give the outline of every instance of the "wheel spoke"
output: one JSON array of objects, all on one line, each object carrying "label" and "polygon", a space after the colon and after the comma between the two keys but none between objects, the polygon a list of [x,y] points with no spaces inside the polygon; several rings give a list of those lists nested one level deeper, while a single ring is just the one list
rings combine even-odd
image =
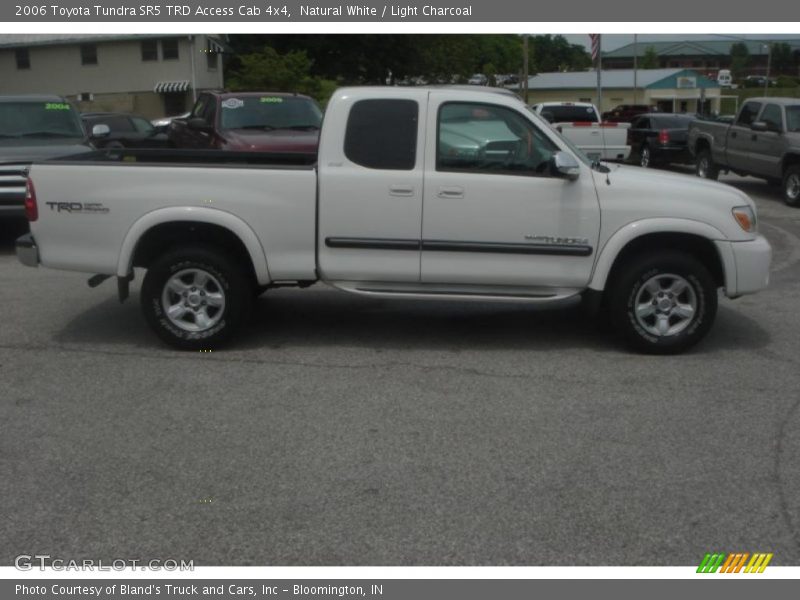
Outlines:
[{"label": "wheel spoke", "polygon": [[656,278],[653,278],[644,285],[645,289],[653,296],[662,291],[660,280]]},{"label": "wheel spoke", "polygon": [[201,331],[202,330],[209,328],[215,321],[209,317],[205,310],[199,310],[195,315],[195,323]]},{"label": "wheel spoke", "polygon": [[178,303],[171,306],[167,309],[167,314],[170,319],[176,320],[180,320],[186,315],[187,309],[182,303]]},{"label": "wheel spoke", "polygon": [[216,292],[212,292],[206,294],[205,298],[209,306],[216,307],[220,307],[224,306],[224,297],[222,293]]},{"label": "wheel spoke", "polygon": [[687,287],[687,283],[684,279],[680,278],[676,278],[670,286],[668,291],[676,296],[680,296],[684,292]]},{"label": "wheel spoke", "polygon": [[656,324],[656,329],[659,335],[666,335],[668,332],[670,327],[668,315],[662,314],[657,317]]},{"label": "wheel spoke", "polygon": [[673,310],[673,314],[677,315],[683,319],[690,319],[695,315],[695,311],[694,307],[690,304],[678,303]]},{"label": "wheel spoke", "polygon": [[636,313],[639,318],[643,319],[649,317],[655,313],[655,308],[651,302],[644,302],[646,303],[641,303],[636,306]]},{"label": "wheel spoke", "polygon": [[204,289],[209,281],[209,276],[205,271],[195,270],[193,276],[193,285],[200,289]]},{"label": "wheel spoke", "polygon": [[176,294],[180,295],[189,289],[189,286],[180,279],[176,277],[174,277],[168,281],[167,286],[169,290]]}]

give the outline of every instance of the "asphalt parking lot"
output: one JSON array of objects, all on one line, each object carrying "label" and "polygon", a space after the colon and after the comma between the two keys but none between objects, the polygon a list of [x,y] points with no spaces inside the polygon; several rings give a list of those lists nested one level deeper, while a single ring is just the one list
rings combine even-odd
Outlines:
[{"label": "asphalt parking lot", "polygon": [[21,267],[12,254],[13,225],[4,222],[0,253],[0,564],[10,565],[18,554],[47,554],[65,559],[193,559],[197,565],[490,565],[696,565],[708,551],[774,552],[774,565],[800,564],[800,212],[782,204],[779,190],[755,179],[722,177],[753,196],[759,205],[761,229],[775,247],[771,288],[757,296],[721,301],[717,324],[696,351],[675,358],[632,355],[582,319],[576,307],[545,311],[521,306],[361,299],[318,286],[306,291],[280,290],[260,298],[257,320],[234,348],[209,354],[184,354],[165,348],[145,326],[135,288],[132,301],[120,306],[109,283],[89,290],[85,275]]}]

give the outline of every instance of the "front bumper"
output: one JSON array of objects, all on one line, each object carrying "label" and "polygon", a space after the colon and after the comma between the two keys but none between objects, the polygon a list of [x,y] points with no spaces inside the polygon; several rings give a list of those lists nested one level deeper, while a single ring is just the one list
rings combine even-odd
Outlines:
[{"label": "front bumper", "polygon": [[772,255],[772,248],[764,236],[758,235],[754,240],[739,242],[716,242],[728,245],[729,256],[732,260],[730,267],[734,268],[733,278],[729,272],[726,277],[726,295],[733,298],[746,294],[754,293],[767,287],[769,280]]},{"label": "front bumper", "polygon": [[40,264],[39,255],[39,251],[32,234],[26,234],[17,239],[15,246],[17,258],[23,265],[31,267],[36,267]]}]

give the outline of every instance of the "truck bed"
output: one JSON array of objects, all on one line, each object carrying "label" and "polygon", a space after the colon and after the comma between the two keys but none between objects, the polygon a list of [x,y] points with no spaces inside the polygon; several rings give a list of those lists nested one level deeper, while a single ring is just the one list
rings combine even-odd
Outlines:
[{"label": "truck bed", "polygon": [[236,223],[255,235],[265,256],[269,256],[269,280],[312,279],[315,275],[316,156],[276,155],[180,150],[115,150],[33,164],[30,171],[40,202],[38,220],[32,224],[32,233],[49,241],[42,249],[41,261],[44,266],[122,276],[129,267],[120,260],[129,235],[166,215],[172,220],[196,221],[201,213]]}]

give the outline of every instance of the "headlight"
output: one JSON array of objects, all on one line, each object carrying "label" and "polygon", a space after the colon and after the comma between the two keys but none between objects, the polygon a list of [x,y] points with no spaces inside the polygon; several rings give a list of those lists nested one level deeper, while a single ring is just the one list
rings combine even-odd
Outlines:
[{"label": "headlight", "polygon": [[732,214],[739,225],[745,232],[749,232],[751,233],[756,231],[756,215],[753,209],[749,206],[738,206],[733,208],[732,209]]}]

